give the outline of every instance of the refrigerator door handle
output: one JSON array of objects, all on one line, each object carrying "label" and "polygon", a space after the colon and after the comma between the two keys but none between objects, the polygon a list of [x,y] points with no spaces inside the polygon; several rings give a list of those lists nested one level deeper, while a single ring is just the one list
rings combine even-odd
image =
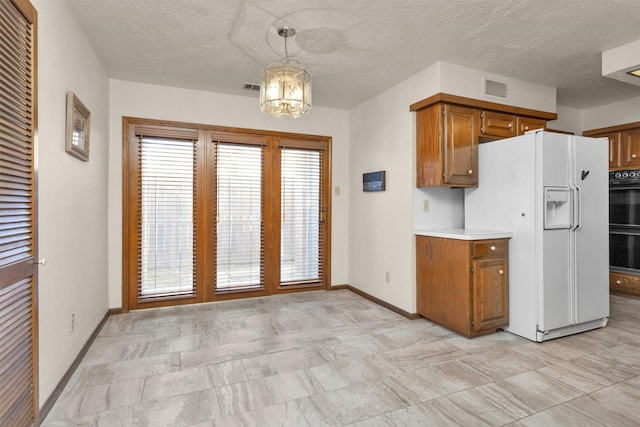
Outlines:
[{"label": "refrigerator door handle", "polygon": [[572,230],[578,230],[581,226],[581,212],[580,208],[581,204],[581,197],[580,188],[576,186],[572,186],[573,194],[573,225]]}]

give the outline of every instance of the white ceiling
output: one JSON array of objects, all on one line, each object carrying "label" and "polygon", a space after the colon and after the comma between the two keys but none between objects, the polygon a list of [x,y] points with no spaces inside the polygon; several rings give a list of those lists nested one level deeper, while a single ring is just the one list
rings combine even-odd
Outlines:
[{"label": "white ceiling", "polygon": [[260,70],[267,64],[281,60],[284,55],[284,40],[276,34],[276,27],[287,25],[297,28],[297,35],[288,41],[289,50],[313,75],[313,105],[348,109],[394,85],[440,60],[558,88],[557,104],[583,109],[640,96],[640,87],[601,77],[601,52],[640,39],[640,0],[59,0],[68,1],[112,78],[162,85],[257,97],[257,93],[242,89],[245,82],[258,83]]}]

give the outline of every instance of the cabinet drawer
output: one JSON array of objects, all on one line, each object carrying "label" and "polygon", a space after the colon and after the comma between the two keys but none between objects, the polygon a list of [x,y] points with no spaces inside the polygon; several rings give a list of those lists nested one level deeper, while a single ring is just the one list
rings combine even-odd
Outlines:
[{"label": "cabinet drawer", "polygon": [[472,256],[475,258],[482,257],[505,256],[508,254],[508,239],[502,239],[500,240],[494,240],[476,241],[472,242]]},{"label": "cabinet drawer", "polygon": [[610,280],[610,290],[640,296],[640,276],[626,274],[614,272],[610,272],[609,276]]},{"label": "cabinet drawer", "polygon": [[523,135],[525,132],[537,129],[546,129],[546,120],[536,119],[532,118],[518,117],[517,121],[518,125],[518,135]]},{"label": "cabinet drawer", "polygon": [[516,135],[516,116],[500,113],[488,111],[481,111],[480,129],[480,133],[484,135],[488,135],[502,137],[511,137]]}]

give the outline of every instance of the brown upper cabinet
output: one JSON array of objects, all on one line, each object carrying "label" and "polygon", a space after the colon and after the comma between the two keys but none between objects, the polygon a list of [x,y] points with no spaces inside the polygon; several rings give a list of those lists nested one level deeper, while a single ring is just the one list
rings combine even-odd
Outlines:
[{"label": "brown upper cabinet", "polygon": [[590,130],[583,132],[583,136],[594,137],[606,137],[609,141],[609,170],[616,170],[640,168],[640,122],[635,122],[616,126]]},{"label": "brown upper cabinet", "polygon": [[416,187],[442,186],[457,187],[474,187],[478,186],[477,173],[477,144],[488,141],[520,135],[529,130],[546,128],[546,121],[557,119],[557,114],[488,102],[441,93],[411,105],[410,111],[416,111]]},{"label": "brown upper cabinet", "polygon": [[517,135],[523,135],[525,132],[538,129],[543,129],[548,130],[546,124],[546,120],[542,119],[538,119],[527,117],[517,117]]},{"label": "brown upper cabinet", "polygon": [[505,114],[492,111],[483,111],[480,112],[480,134],[483,136],[506,138],[516,136],[516,115]]},{"label": "brown upper cabinet", "polygon": [[477,181],[477,151],[476,116],[474,109],[455,105],[439,103],[421,109],[416,113],[417,149],[417,187],[442,186],[473,187]]}]

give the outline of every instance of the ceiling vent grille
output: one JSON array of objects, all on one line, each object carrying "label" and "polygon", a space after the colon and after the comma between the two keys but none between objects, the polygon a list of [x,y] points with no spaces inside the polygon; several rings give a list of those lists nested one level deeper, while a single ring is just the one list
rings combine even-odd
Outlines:
[{"label": "ceiling vent grille", "polygon": [[487,79],[484,79],[484,95],[506,99],[507,97],[507,84],[502,82],[495,81]]},{"label": "ceiling vent grille", "polygon": [[255,91],[259,91],[260,89],[260,85],[255,83],[244,83],[244,89],[249,90]]}]

